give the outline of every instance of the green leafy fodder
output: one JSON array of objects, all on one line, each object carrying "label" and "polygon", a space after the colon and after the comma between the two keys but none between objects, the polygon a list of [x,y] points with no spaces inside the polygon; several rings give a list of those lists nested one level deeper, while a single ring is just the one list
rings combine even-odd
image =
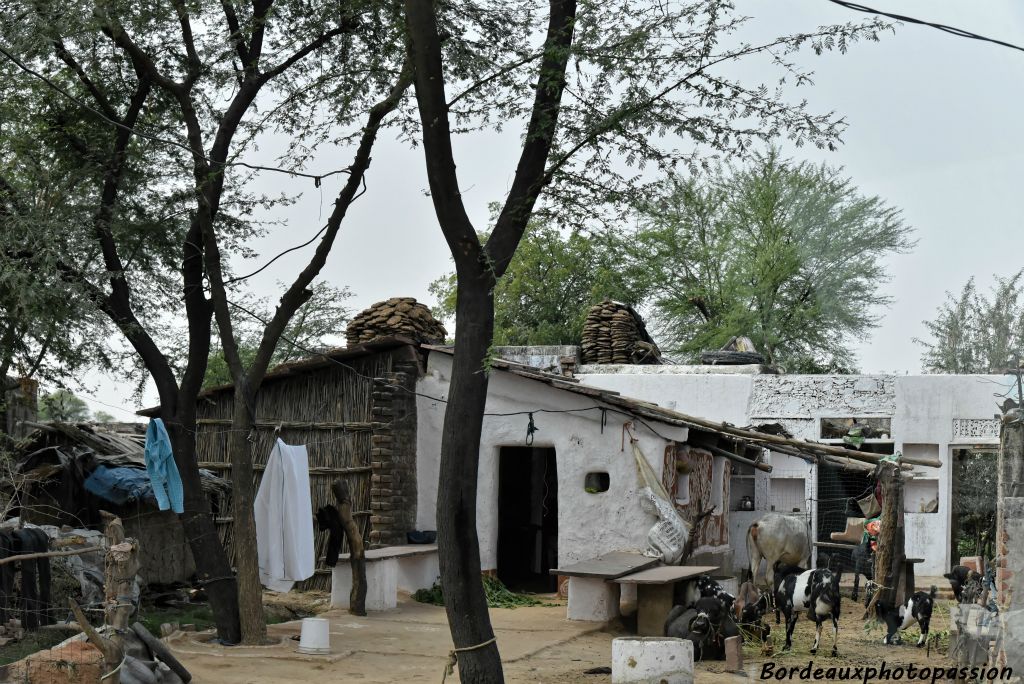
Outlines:
[{"label": "green leafy fodder", "polygon": [[[510,590],[496,577],[484,576],[483,581],[484,589],[488,607],[495,608],[510,608],[555,605],[534,595],[514,592]],[[412,598],[418,602],[441,606],[445,605],[443,591],[439,583],[435,583],[430,589],[421,589],[412,594]]]}]

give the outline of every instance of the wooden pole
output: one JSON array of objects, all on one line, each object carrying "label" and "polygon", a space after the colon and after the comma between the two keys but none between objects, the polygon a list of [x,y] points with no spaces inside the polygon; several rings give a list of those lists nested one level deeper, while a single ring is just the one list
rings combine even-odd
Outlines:
[{"label": "wooden pole", "polygon": [[875,553],[874,580],[879,586],[865,610],[864,618],[867,619],[872,613],[876,604],[881,600],[891,607],[899,606],[904,597],[905,537],[903,527],[903,491],[902,472],[897,463],[891,462],[881,462],[877,471],[883,496],[879,538]]},{"label": "wooden pole", "polygon": [[84,554],[97,551],[103,551],[105,547],[99,546],[93,546],[79,549],[57,551],[39,552],[10,556],[0,559],[0,566],[10,563],[26,560],[45,558],[71,556]]},{"label": "wooden pole", "polygon": [[714,454],[732,461],[753,467],[763,472],[772,473],[773,467],[769,464],[755,461],[728,451],[717,446],[697,442],[691,443],[694,447],[707,450]]},{"label": "wooden pole", "polygon": [[333,482],[331,487],[338,504],[338,510],[344,524],[344,528],[350,551],[350,563],[353,577],[350,598],[349,612],[359,616],[366,616],[365,604],[367,591],[365,551],[362,537],[355,523],[352,513],[352,501],[350,491],[346,481],[339,478]]}]

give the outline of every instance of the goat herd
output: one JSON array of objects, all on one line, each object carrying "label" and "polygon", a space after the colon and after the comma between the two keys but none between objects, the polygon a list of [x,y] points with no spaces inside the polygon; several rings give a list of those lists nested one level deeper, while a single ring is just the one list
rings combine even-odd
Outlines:
[{"label": "goat herd", "polygon": [[[723,659],[725,655],[725,639],[735,636],[757,640],[766,648],[771,630],[763,617],[774,609],[777,625],[785,615],[786,629],[784,651],[792,650],[792,639],[798,616],[803,612],[815,625],[815,637],[810,653],[815,656],[819,647],[823,625],[830,621],[832,630],[832,656],[836,657],[841,608],[840,585],[842,570],[830,568],[807,569],[798,565],[810,556],[805,530],[801,525],[790,531],[792,517],[769,515],[752,526],[748,536],[751,564],[750,578],[740,586],[737,597],[730,594],[715,580],[705,575],[687,583],[677,595],[677,604],[668,614],[664,629],[665,636],[690,639],[694,644],[694,658],[708,660]],[[893,606],[880,601],[875,602],[876,617],[887,627],[883,643],[891,646],[902,643],[899,633],[917,624],[921,631],[916,646],[921,647],[927,640],[937,589],[934,585],[928,592],[919,591],[910,596],[903,605]],[[962,566],[956,566],[947,576],[958,601],[972,601],[981,591],[981,576]],[[758,572],[762,559],[768,562],[763,584],[758,582]]]}]

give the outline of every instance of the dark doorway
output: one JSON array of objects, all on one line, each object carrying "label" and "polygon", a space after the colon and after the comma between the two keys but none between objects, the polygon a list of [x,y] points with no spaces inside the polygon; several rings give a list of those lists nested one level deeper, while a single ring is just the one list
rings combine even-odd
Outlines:
[{"label": "dark doorway", "polygon": [[[848,471],[827,464],[819,464],[817,483],[818,500],[817,509],[817,541],[831,543],[831,534],[845,531],[848,517],[859,517],[863,515],[854,500],[864,497],[872,491],[873,483],[870,474],[859,471]],[[818,548],[817,567],[828,567],[830,562],[833,569],[842,568],[844,572],[852,571],[852,549]]]},{"label": "dark doorway", "polygon": [[957,448],[953,450],[951,506],[951,527],[950,552],[951,564],[957,564],[959,558],[969,556],[981,556],[987,560],[995,556],[996,508],[995,497],[998,475],[998,452],[981,449]]},{"label": "dark doorway", "polygon": [[557,537],[558,499],[555,450],[551,448],[503,447],[499,452],[497,577],[513,591],[546,592],[557,592],[557,577],[550,575],[549,570],[557,567]]}]

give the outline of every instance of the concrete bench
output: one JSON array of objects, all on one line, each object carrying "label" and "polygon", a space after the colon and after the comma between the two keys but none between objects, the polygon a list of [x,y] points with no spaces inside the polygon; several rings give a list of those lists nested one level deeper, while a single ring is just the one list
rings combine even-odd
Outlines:
[{"label": "concrete bench", "polygon": [[710,574],[718,570],[718,566],[662,566],[650,568],[614,579],[615,583],[637,585],[637,634],[642,637],[647,636],[662,636],[666,617],[673,607],[675,585],[679,582],[691,580],[705,574]]},{"label": "concrete bench", "polygon": [[[365,551],[367,583],[366,611],[380,611],[396,608],[398,592],[402,591],[411,593],[421,589],[430,589],[439,577],[438,553],[436,544],[424,544],[383,547]],[[352,585],[352,574],[349,554],[342,554],[332,572],[331,607],[349,608]]]},{"label": "concrete bench", "polygon": [[550,574],[569,576],[567,617],[569,620],[592,621],[610,621],[619,615],[620,586],[610,580],[658,565],[662,561],[633,552],[611,552],[595,558],[579,562],[565,567],[550,570]]}]

